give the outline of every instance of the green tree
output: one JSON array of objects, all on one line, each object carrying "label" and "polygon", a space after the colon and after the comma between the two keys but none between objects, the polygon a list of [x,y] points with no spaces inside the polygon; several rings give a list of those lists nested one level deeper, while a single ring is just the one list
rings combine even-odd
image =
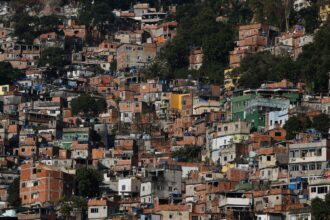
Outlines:
[{"label": "green tree", "polygon": [[295,65],[291,58],[287,57],[281,57],[275,56],[267,52],[261,52],[254,54],[250,55],[243,59],[240,66],[234,72],[241,76],[239,81],[239,85],[244,88],[258,88],[263,83],[270,81],[279,81],[283,79],[287,79],[293,81],[297,81],[297,77],[295,74]]},{"label": "green tree", "polygon": [[58,25],[61,24],[60,18],[58,16],[52,15],[48,15],[50,16],[44,16],[39,18],[38,27],[39,25],[39,32],[40,34],[45,33],[56,31],[58,30]]},{"label": "green tree", "polygon": [[18,37],[18,39],[28,44],[32,44],[34,39],[40,35],[40,34],[55,31],[57,31],[58,27],[60,23],[60,18],[54,15],[40,17],[40,18],[36,16],[31,16],[26,13],[18,13],[14,16],[13,21],[15,22],[14,29],[14,35]]},{"label": "green tree", "polygon": [[291,2],[288,0],[284,1],[262,0],[250,0],[249,2],[251,10],[254,12],[254,20],[258,22],[272,25],[277,27],[281,29],[281,30],[285,30],[286,26],[286,18],[289,14],[291,7],[292,9],[292,4],[288,4]]},{"label": "green tree", "polygon": [[164,46],[161,51],[160,56],[167,64],[169,68],[169,73],[172,74],[165,77],[168,78],[172,78],[174,77],[173,73],[178,70],[184,68],[185,70],[188,66],[189,62],[188,60],[189,52],[188,46],[185,44],[184,39],[180,39],[180,37],[178,37],[173,40],[173,42]]},{"label": "green tree", "polygon": [[77,208],[81,209],[83,211],[87,210],[87,200],[81,197],[75,196],[69,198],[65,197],[60,199],[58,203],[59,211],[64,217],[69,217],[72,211]]},{"label": "green tree", "polygon": [[318,93],[321,92],[325,93],[328,89],[328,74],[330,67],[330,23],[327,23],[318,31],[315,37],[314,42],[303,47],[303,51],[295,62],[289,57],[284,56],[284,57],[275,56],[267,52],[263,52],[250,55],[243,59],[239,68],[236,68],[234,72],[242,77],[239,81],[239,85],[244,88],[258,88],[263,82],[270,81],[279,81],[285,78],[291,81],[296,82],[302,81],[306,83],[307,87],[310,91]]},{"label": "green tree", "polygon": [[201,148],[197,146],[189,145],[187,146],[185,146],[173,152],[172,153],[172,157],[175,158],[180,162],[199,162],[200,160],[200,158]]},{"label": "green tree", "polygon": [[295,135],[299,133],[304,131],[312,126],[312,123],[308,117],[304,116],[293,116],[288,119],[283,127],[285,129],[287,133],[286,137],[287,139],[291,139],[295,138]]},{"label": "green tree", "polygon": [[19,13],[17,14],[16,14],[13,20],[15,21],[14,30],[14,35],[18,37],[18,39],[28,44],[32,44],[33,40],[39,35],[38,28],[38,17],[27,15],[29,14],[23,13]]},{"label": "green tree", "polygon": [[39,60],[39,66],[47,66],[51,68],[60,68],[68,64],[68,60],[67,62],[65,51],[63,49],[56,47],[49,47],[51,48],[46,48],[46,49],[42,51],[41,56]]},{"label": "green tree", "polygon": [[169,70],[167,63],[160,59],[159,59],[156,57],[154,61],[144,70],[144,72],[147,78],[152,78],[159,77],[163,79],[164,79],[170,75]]},{"label": "green tree", "polygon": [[99,187],[103,180],[103,178],[102,174],[98,171],[90,168],[84,167],[77,169],[76,174],[76,187],[77,195],[84,197],[90,197],[88,198],[100,196],[99,195],[100,192]]},{"label": "green tree", "polygon": [[317,220],[326,220],[330,219],[330,194],[327,194],[325,198],[325,200],[323,200],[317,197],[311,201],[311,210],[313,218]]},{"label": "green tree", "polygon": [[309,1],[311,5],[310,7],[304,8],[298,11],[295,11],[292,7],[291,11],[290,16],[289,22],[290,20],[290,25],[298,25],[296,24],[303,25],[305,28],[307,33],[314,33],[315,29],[319,27],[320,23],[319,14],[319,6],[316,1]]},{"label": "green tree", "polygon": [[41,52],[41,56],[39,60],[38,65],[40,67],[47,67],[47,71],[46,73],[48,78],[56,77],[58,75],[65,73],[64,66],[69,64],[70,63],[67,58],[67,56],[64,50],[60,48],[56,47],[49,47],[51,48],[47,48]]},{"label": "green tree", "polygon": [[117,70],[117,63],[116,59],[115,59],[111,61],[110,65],[110,69],[113,73],[114,72]]},{"label": "green tree", "polygon": [[[91,1],[85,1],[84,5],[80,11],[79,13],[78,20],[80,23],[86,25],[86,28],[90,31],[87,33],[90,33],[95,27],[102,34],[98,36],[98,41],[102,40],[102,38],[101,37],[112,32],[116,30],[117,25],[117,21],[116,18],[112,12],[113,8],[107,1],[94,1],[94,4],[91,3]],[[90,35],[88,39],[89,43],[93,43],[93,37],[92,39]]]},{"label": "green tree", "polygon": [[318,115],[313,118],[313,125],[312,123],[313,128],[314,128],[321,133],[323,137],[327,137],[330,125],[330,120],[328,115],[323,113],[319,115]]},{"label": "green tree", "polygon": [[23,12],[26,7],[32,7],[41,9],[41,7],[40,0],[10,0],[12,1],[7,1],[9,2],[11,7],[14,9],[16,13],[20,13]]},{"label": "green tree", "polygon": [[106,102],[104,98],[97,98],[97,99],[89,95],[85,94],[83,94],[76,98],[71,101],[71,106],[73,114],[76,115],[81,112],[85,114],[97,114],[105,111],[107,106]]},{"label": "green tree", "polygon": [[328,73],[330,69],[330,22],[323,25],[317,33],[312,44],[309,44],[303,47],[303,51],[296,62],[297,70],[300,76],[310,89],[315,92],[327,92],[328,88]]},{"label": "green tree", "polygon": [[[192,75],[194,79],[202,76],[209,79],[211,82],[222,83],[223,75],[223,70],[229,63],[229,52],[234,46],[233,41],[234,31],[235,27],[229,23],[217,22],[216,19],[218,15],[219,1],[211,1],[198,1],[178,7],[177,12],[173,18],[179,22],[179,25],[176,36],[172,41],[168,43],[161,49],[159,57],[162,62],[166,64],[169,70],[166,76],[160,76],[167,79],[183,77],[187,78],[188,75]],[[203,68],[199,71],[188,71],[189,59],[189,54],[192,49],[202,47],[204,56],[203,61]]]},{"label": "green tree", "polygon": [[11,65],[10,63],[6,62],[0,62],[0,84],[11,84],[17,80],[22,78],[24,76],[18,69],[14,69]]},{"label": "green tree", "polygon": [[15,178],[13,182],[10,185],[7,191],[8,195],[8,199],[7,199],[11,206],[15,207],[15,208],[19,207],[21,203],[21,199],[19,195],[20,183],[20,182],[19,178]]}]

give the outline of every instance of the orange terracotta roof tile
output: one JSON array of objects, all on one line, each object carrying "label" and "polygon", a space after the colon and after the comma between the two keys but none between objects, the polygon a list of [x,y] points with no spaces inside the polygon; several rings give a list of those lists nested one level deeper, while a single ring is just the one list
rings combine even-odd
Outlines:
[{"label": "orange terracotta roof tile", "polygon": [[103,199],[89,199],[88,202],[88,206],[106,206],[108,202],[106,199],[102,198]]}]

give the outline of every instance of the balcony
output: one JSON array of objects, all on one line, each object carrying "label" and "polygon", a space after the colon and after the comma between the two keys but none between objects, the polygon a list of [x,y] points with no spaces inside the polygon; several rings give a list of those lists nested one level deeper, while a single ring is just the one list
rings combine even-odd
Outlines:
[{"label": "balcony", "polygon": [[219,204],[220,207],[228,206],[229,207],[250,207],[250,206],[252,202],[253,201],[249,198],[224,198],[226,199],[221,200]]},{"label": "balcony", "polygon": [[290,103],[290,101],[285,99],[271,99],[258,97],[258,98],[252,100],[247,103],[246,109],[250,111],[254,109],[266,108],[267,109],[275,109],[275,110],[279,109],[284,109],[288,107]]}]

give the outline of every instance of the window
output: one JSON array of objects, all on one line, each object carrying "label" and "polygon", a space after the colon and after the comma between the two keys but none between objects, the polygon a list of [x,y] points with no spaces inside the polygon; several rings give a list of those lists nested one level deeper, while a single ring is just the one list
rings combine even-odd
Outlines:
[{"label": "window", "polygon": [[142,190],[143,191],[145,191],[145,187],[143,185]]},{"label": "window", "polygon": [[317,193],[318,193],[321,194],[319,193],[326,194],[328,192],[328,188],[325,186],[321,187],[318,187]]},{"label": "window", "polygon": [[317,170],[320,170],[322,168],[321,163],[317,163]]},{"label": "window", "polygon": [[290,151],[289,153],[289,157],[292,158],[296,157],[295,156],[294,151]]},{"label": "window", "polygon": [[227,161],[227,157],[225,155],[224,160],[225,161]]},{"label": "window", "polygon": [[31,195],[31,199],[34,199],[39,198],[39,192],[35,193],[32,193]]},{"label": "window", "polygon": [[271,176],[272,172],[271,170],[268,170],[268,177]]},{"label": "window", "polygon": [[267,161],[271,161],[271,156],[267,156]]},{"label": "window", "polygon": [[23,188],[27,185],[23,182],[21,187]]},{"label": "window", "polygon": [[169,219],[172,219],[173,217],[173,215],[171,214],[169,214]]},{"label": "window", "polygon": [[299,166],[297,165],[291,165],[291,171],[298,171],[299,170]]},{"label": "window", "polygon": [[172,187],[171,186],[168,188],[170,192],[172,191]]},{"label": "window", "polygon": [[278,137],[282,136],[281,135],[281,132],[275,132],[275,136]]},{"label": "window", "polygon": [[36,174],[36,170],[35,167],[32,171],[33,174]]},{"label": "window", "polygon": [[316,187],[311,187],[311,192],[314,193],[316,192]]},{"label": "window", "polygon": [[310,164],[309,166],[309,170],[315,170],[315,164]]},{"label": "window", "polygon": [[91,208],[91,213],[98,213],[98,208]]},{"label": "window", "polygon": [[122,187],[122,191],[125,191],[126,190],[126,186],[124,185],[122,185],[121,189]]}]

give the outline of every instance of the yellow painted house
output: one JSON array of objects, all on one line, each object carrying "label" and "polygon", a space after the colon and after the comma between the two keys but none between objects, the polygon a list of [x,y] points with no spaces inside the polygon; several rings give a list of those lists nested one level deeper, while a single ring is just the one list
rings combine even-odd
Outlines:
[{"label": "yellow painted house", "polygon": [[225,89],[229,90],[234,89],[236,85],[234,84],[239,80],[239,76],[235,77],[234,78],[231,74],[233,70],[234,69],[225,69],[224,72],[224,85]]},{"label": "yellow painted house", "polygon": [[0,96],[6,95],[4,94],[9,91],[10,91],[10,85],[0,85]]},{"label": "yellow painted house", "polygon": [[222,166],[221,173],[227,173],[229,169],[235,168],[235,164],[227,163],[229,164],[225,164],[227,165]]},{"label": "yellow painted house", "polygon": [[173,109],[182,110],[183,108],[183,103],[184,97],[189,96],[189,94],[171,94],[170,103],[170,107]]},{"label": "yellow painted house", "polygon": [[327,1],[325,2],[320,5],[320,17],[322,22],[326,22],[330,14],[330,1]]}]

